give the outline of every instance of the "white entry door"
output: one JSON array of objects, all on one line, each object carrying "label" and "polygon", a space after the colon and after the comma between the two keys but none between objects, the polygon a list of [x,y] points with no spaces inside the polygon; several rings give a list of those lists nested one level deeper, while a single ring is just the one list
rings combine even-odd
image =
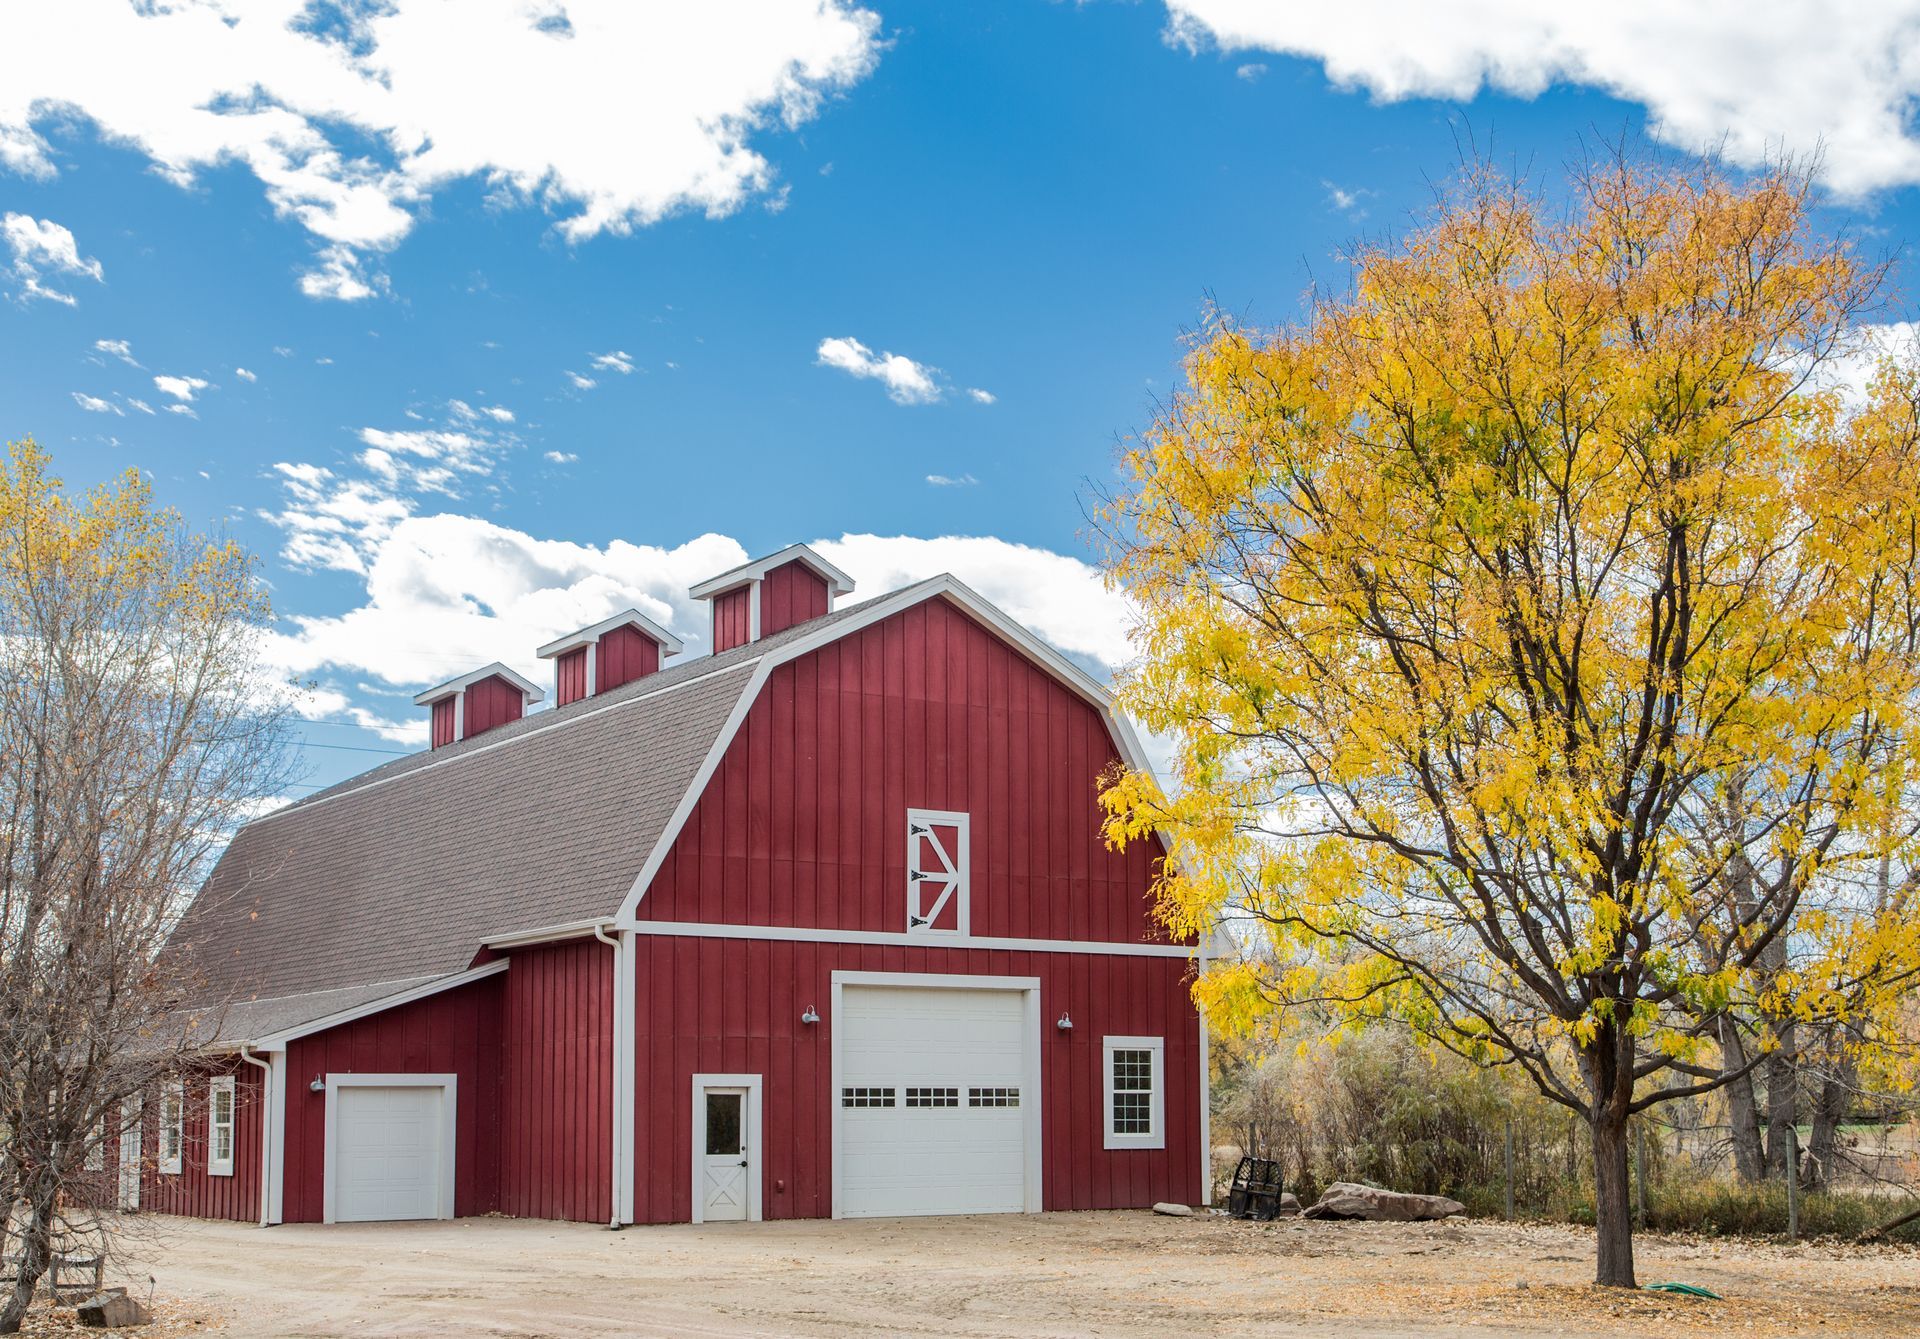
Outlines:
[{"label": "white entry door", "polygon": [[746,1221],[749,1216],[749,1189],[751,1168],[748,1090],[743,1087],[704,1087],[702,1111],[704,1123],[702,1173],[703,1221]]},{"label": "white entry door", "polygon": [[448,1114],[452,1099],[450,1091],[438,1085],[378,1086],[330,1083],[331,1130],[331,1221],[381,1221],[451,1217],[451,1152]]},{"label": "white entry door", "polygon": [[838,1009],[839,1091],[834,1094],[837,1217],[1011,1212],[1037,1208],[1037,1105],[1032,1058],[1037,1024],[1025,989],[971,988],[844,984]]}]

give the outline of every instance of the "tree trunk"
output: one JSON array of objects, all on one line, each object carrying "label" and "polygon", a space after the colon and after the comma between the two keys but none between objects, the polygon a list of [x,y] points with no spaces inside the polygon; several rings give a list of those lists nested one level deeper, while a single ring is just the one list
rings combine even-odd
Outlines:
[{"label": "tree trunk", "polygon": [[1783,1178],[1797,1173],[1797,1168],[1788,1167],[1791,1134],[1798,1122],[1798,1060],[1795,1023],[1785,1022],[1779,1025],[1779,1047],[1767,1060],[1767,1123],[1766,1164],[1768,1176]]},{"label": "tree trunk", "polygon": [[[1729,1081],[1725,1088],[1731,1135],[1733,1162],[1736,1175],[1742,1182],[1759,1182],[1764,1176],[1764,1154],[1752,1073],[1748,1071]],[[1747,1053],[1737,1020],[1730,1014],[1722,1014],[1719,1023],[1723,1072],[1737,1071],[1747,1063]]]},{"label": "tree trunk", "polygon": [[1592,1140],[1594,1157],[1597,1252],[1596,1283],[1603,1286],[1636,1287],[1632,1239],[1631,1187],[1629,1168],[1628,1123],[1623,1104],[1609,1102],[1596,1105],[1592,1127]]},{"label": "tree trunk", "polygon": [[1848,1110],[1856,1078],[1856,1064],[1847,1048],[1848,1037],[1843,1031],[1834,1037],[1815,1100],[1808,1149],[1806,1186],[1813,1191],[1830,1192],[1834,1186],[1839,1143],[1838,1132]]},{"label": "tree trunk", "polygon": [[19,1332],[38,1286],[51,1263],[53,1226],[56,1196],[49,1177],[35,1176],[29,1195],[29,1211],[22,1233],[21,1249],[17,1258],[18,1270],[13,1288],[0,1312],[0,1334],[14,1334]]}]

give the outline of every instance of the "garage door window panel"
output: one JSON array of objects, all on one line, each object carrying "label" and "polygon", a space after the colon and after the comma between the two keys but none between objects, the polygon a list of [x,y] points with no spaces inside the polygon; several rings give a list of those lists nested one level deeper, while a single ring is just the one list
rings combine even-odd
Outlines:
[{"label": "garage door window panel", "polygon": [[1164,1148],[1164,1039],[1159,1037],[1110,1036],[1103,1039],[1105,1148]]}]

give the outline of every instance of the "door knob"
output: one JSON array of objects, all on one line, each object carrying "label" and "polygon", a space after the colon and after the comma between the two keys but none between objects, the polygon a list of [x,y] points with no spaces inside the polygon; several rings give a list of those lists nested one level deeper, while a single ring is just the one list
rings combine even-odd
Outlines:
[{"label": "door knob", "polygon": [[748,1166],[748,1160],[742,1159],[738,1165],[743,1168]]}]

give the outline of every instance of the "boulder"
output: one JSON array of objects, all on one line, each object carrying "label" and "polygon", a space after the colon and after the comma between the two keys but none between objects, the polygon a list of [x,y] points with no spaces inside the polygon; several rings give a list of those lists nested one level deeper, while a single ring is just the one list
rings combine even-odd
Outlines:
[{"label": "boulder", "polygon": [[1192,1216],[1192,1209],[1184,1204],[1168,1202],[1157,1202],[1151,1207],[1154,1213],[1166,1216],[1179,1216],[1183,1217]]},{"label": "boulder", "polygon": [[76,1317],[80,1325],[89,1328],[118,1328],[145,1325],[151,1322],[152,1317],[146,1306],[118,1289],[100,1293],[80,1303],[76,1310]]},{"label": "boulder", "polygon": [[1301,1215],[1309,1219],[1359,1219],[1371,1221],[1402,1222],[1434,1220],[1465,1212],[1465,1205],[1455,1200],[1438,1196],[1394,1192],[1356,1183],[1338,1182],[1327,1187],[1318,1201]]}]

